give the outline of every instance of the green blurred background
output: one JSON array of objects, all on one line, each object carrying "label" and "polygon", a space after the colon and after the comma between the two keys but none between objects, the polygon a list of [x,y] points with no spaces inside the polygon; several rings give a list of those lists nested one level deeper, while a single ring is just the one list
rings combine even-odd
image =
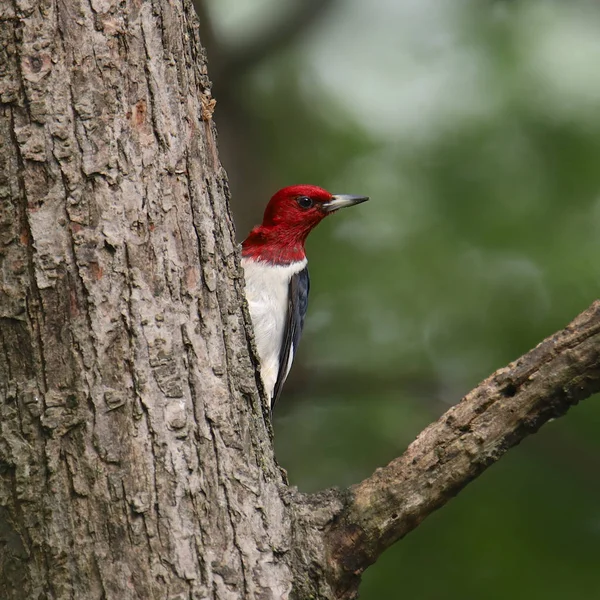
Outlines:
[{"label": "green blurred background", "polygon": [[[310,182],[340,193],[368,194],[373,201],[327,219],[308,241],[312,284],[309,313],[302,345],[275,416],[276,452],[292,483],[304,491],[351,484],[398,455],[423,428],[491,372],[514,359],[563,326],[600,295],[600,3],[579,1],[405,0],[209,0],[197,3],[215,89],[220,150],[231,182],[239,239],[261,218],[266,201],[280,186]],[[589,600],[600,596],[600,411],[596,397],[520,445],[393,549],[365,574],[360,596],[365,600],[413,598],[418,600],[531,598]]]}]

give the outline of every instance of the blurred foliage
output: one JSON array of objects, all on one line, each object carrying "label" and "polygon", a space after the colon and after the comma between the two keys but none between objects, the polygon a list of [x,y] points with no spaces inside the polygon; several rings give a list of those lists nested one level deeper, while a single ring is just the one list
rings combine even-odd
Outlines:
[{"label": "blurred foliage", "polygon": [[[300,44],[274,56],[237,82],[237,94],[253,124],[255,152],[262,157],[267,180],[277,186],[312,182],[341,193],[370,194],[372,201],[326,220],[308,241],[312,283],[309,313],[301,351],[275,415],[276,451],[293,484],[306,491],[355,482],[400,453],[421,429],[479,381],[565,325],[599,296],[600,268],[600,5],[592,2],[386,1],[373,3],[345,2]],[[389,552],[365,576],[360,598],[477,599],[531,598],[588,600],[600,596],[599,550],[600,546],[600,408],[593,398],[518,447]]]}]

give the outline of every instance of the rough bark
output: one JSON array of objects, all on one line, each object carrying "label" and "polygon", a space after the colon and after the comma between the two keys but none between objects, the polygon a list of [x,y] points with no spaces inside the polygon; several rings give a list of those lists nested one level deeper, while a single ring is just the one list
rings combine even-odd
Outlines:
[{"label": "rough bark", "polygon": [[0,597],[7,600],[262,599],[354,598],[362,571],[383,551],[526,435],[599,387],[600,309],[598,303],[571,326],[510,367],[494,375],[421,435],[403,456],[350,490],[304,495],[286,486],[273,457],[270,427],[260,392],[247,314],[242,303],[242,280],[227,201],[227,185],[218,158],[211,115],[213,108],[196,18],[186,0],[117,3],[113,0],[15,0],[0,7]]},{"label": "rough bark", "polygon": [[188,2],[115,2],[111,0],[25,0],[1,4],[0,169],[2,271],[0,314],[0,533],[4,545],[0,559],[0,598],[110,599],[283,597],[292,584],[289,566],[277,557],[289,544],[289,517],[277,489],[282,477],[275,463],[250,358],[241,303],[241,277],[226,199],[226,180],[217,157],[210,91],[195,15]]}]

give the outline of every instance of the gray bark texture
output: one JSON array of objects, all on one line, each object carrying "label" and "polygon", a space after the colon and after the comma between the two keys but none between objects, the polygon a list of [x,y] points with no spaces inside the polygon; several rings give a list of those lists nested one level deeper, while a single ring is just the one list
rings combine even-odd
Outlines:
[{"label": "gray bark texture", "polygon": [[115,2],[111,0],[21,0],[0,4],[0,45],[0,232],[2,278],[0,293],[0,599],[284,598],[293,580],[287,562],[277,558],[290,548],[290,521],[278,488],[281,483],[259,397],[241,305],[241,276],[226,199],[226,179],[217,157],[209,83],[195,15],[188,2]]},{"label": "gray bark texture", "polygon": [[0,599],[5,600],[266,600],[355,599],[362,571],[384,551],[529,433],[600,388],[600,303],[596,303],[570,325],[518,361],[493,375],[419,436],[404,455],[350,490],[304,495],[287,486],[273,456],[272,433],[256,367],[256,358],[243,297],[243,281],[228,205],[227,182],[218,157],[212,113],[214,108],[196,16],[188,0],[15,0],[0,3]]}]

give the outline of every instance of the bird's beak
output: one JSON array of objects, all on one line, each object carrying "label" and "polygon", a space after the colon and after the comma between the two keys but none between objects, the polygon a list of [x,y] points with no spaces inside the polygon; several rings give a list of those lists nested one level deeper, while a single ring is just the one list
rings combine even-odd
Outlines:
[{"label": "bird's beak", "polygon": [[369,197],[362,196],[346,195],[333,195],[331,200],[323,203],[322,206],[323,210],[328,213],[333,212],[341,208],[352,206],[369,200]]}]

